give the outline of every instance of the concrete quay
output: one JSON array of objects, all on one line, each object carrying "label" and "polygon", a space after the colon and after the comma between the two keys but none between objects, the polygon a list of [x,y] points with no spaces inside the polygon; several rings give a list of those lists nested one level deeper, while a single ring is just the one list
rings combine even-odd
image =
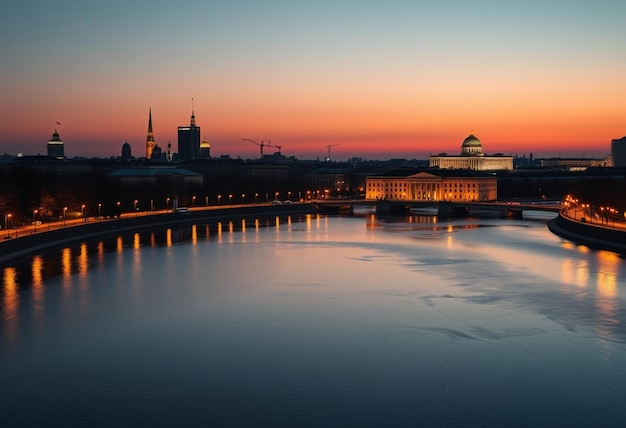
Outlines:
[{"label": "concrete quay", "polygon": [[548,227],[551,232],[563,238],[579,244],[585,245],[591,248],[612,251],[626,256],[626,224],[620,223],[616,223],[612,226],[604,224],[596,224],[578,220],[567,215],[567,211],[561,211],[556,218],[548,222]]},{"label": "concrete quay", "polygon": [[134,231],[200,222],[208,223],[273,216],[305,215],[317,212],[311,203],[305,204],[279,205],[244,205],[223,207],[195,208],[186,213],[136,213],[126,214],[118,219],[92,219],[88,222],[77,221],[69,222],[64,226],[62,222],[50,228],[43,225],[35,232],[33,226],[25,227],[20,231],[11,231],[8,235],[4,230],[0,237],[0,267],[15,260],[72,243],[93,239],[109,235]]}]

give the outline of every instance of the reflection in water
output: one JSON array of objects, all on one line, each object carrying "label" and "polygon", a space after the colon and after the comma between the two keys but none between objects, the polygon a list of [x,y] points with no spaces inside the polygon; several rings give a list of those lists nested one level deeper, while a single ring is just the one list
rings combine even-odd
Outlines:
[{"label": "reflection in water", "polygon": [[[11,375],[9,400],[55,409],[67,412],[67,398],[55,398],[52,393],[73,388],[71,398],[80,396],[71,410],[77,418],[97,414],[102,403],[115,409],[103,424],[133,420],[133,409],[155,416],[150,422],[199,419],[208,400],[219,401],[206,412],[220,411],[224,421],[244,407],[262,409],[248,419],[270,423],[278,413],[262,413],[295,406],[291,421],[300,421],[301,413],[335,406],[339,399],[360,415],[379,405],[385,414],[370,425],[383,427],[388,416],[410,409],[453,427],[464,423],[444,423],[451,407],[461,407],[459,419],[482,407],[497,409],[506,398],[507,406],[493,420],[505,425],[535,426],[527,409],[533,405],[543,418],[560,405],[560,412],[545,423],[545,427],[567,419],[577,404],[586,405],[582,391],[593,390],[594,402],[579,413],[615,406],[626,389],[619,381],[625,373],[624,291],[619,288],[624,260],[611,253],[565,249],[537,228],[529,229],[468,221],[438,222],[416,216],[397,219],[375,217],[337,218],[318,216],[267,218],[235,222],[170,228],[126,234],[71,246],[3,270],[0,346],[8,344],[14,358],[0,374]],[[409,425],[416,414],[404,413],[390,425]],[[318,391],[332,391],[340,396],[323,401]],[[250,242],[252,232],[262,245],[229,245]],[[210,255],[197,264],[189,254]],[[481,425],[482,412],[466,425]],[[280,231],[259,232],[260,227],[275,227]],[[266,249],[280,244],[280,255]],[[511,411],[520,400],[518,415],[510,416]],[[311,419],[309,425],[324,425],[323,421]],[[221,241],[226,229],[230,240]],[[514,388],[513,396],[502,395]],[[40,352],[58,344],[51,352]]]},{"label": "reflection in water", "polygon": [[88,271],[89,261],[87,247],[87,243],[81,243],[80,249],[77,262],[78,266],[78,271],[79,277],[83,278],[87,276]]},{"label": "reflection in water", "polygon": [[15,268],[11,267],[4,268],[3,280],[4,284],[3,291],[3,309],[2,313],[3,324],[5,324],[5,334],[7,341],[15,339],[18,331],[18,321],[17,314],[19,302],[17,278],[17,272]]}]

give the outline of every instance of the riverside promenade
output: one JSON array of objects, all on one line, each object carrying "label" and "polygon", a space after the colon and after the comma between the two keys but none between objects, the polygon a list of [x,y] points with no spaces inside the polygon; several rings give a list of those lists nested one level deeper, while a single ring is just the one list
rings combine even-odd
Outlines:
[{"label": "riverside promenade", "polygon": [[581,217],[578,212],[578,208],[571,208],[569,209],[563,209],[556,218],[548,222],[548,227],[551,232],[561,237],[579,244],[585,245],[591,248],[612,251],[626,256],[626,223],[617,221],[590,221],[589,217]]},{"label": "riverside promenade", "polygon": [[316,212],[315,207],[309,203],[296,203],[289,205],[277,205],[257,204],[235,205],[216,207],[203,207],[193,208],[187,213],[178,213],[169,211],[151,212],[126,213],[117,219],[100,219],[94,218],[69,220],[43,224],[36,226],[32,225],[1,231],[0,238],[0,267],[17,259],[72,243],[93,239],[113,234],[199,222],[208,223],[273,216],[305,215]]}]

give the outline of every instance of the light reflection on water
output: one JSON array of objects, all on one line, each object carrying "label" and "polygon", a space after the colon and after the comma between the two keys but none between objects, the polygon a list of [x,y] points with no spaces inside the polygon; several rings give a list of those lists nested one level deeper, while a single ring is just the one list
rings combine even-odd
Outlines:
[{"label": "light reflection on water", "polygon": [[[592,423],[600,413],[608,425],[620,423],[619,403],[626,386],[613,381],[626,375],[626,326],[624,279],[625,260],[615,254],[568,244],[548,232],[544,223],[492,219],[442,221],[433,216],[381,217],[369,214],[352,218],[315,216],[228,221],[130,234],[64,248],[3,270],[0,372],[7,386],[0,402],[12,403],[10,422],[45,423],[37,414],[69,422],[81,420],[93,425],[191,424],[300,426],[357,425],[521,425],[548,426]],[[64,415],[59,409],[66,408],[65,393],[76,414]]]}]

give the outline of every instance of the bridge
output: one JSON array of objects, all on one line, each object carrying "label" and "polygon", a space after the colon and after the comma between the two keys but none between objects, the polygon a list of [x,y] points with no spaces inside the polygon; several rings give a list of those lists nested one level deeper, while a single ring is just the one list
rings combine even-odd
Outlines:
[{"label": "bridge", "polygon": [[343,199],[316,201],[316,205],[320,211],[332,213],[351,213],[355,206],[368,207],[373,207],[377,214],[406,214],[412,209],[436,209],[438,217],[447,218],[460,218],[469,216],[471,211],[486,211],[497,212],[501,218],[523,218],[523,211],[530,211],[559,212],[562,208],[558,201],[547,203],[543,201],[505,202],[465,201],[461,202],[441,201],[415,201],[393,200],[367,200],[359,199],[353,200]]}]

